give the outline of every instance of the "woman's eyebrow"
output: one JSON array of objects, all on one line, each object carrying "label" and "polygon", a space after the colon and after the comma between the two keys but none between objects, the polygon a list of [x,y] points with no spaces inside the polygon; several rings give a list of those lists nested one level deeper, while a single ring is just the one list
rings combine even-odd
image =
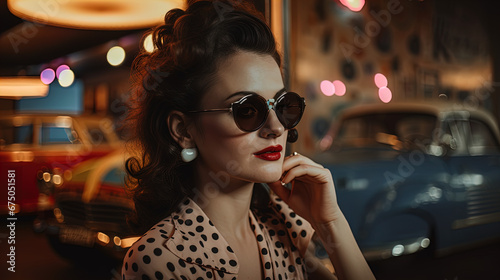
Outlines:
[{"label": "woman's eyebrow", "polygon": [[[259,95],[258,93],[250,91],[238,91],[240,92],[236,92],[228,96],[225,100],[228,100],[232,98],[233,97],[241,95],[242,96],[253,94]],[[284,92],[287,90],[285,88],[281,88],[275,95],[274,98],[276,98]]]}]

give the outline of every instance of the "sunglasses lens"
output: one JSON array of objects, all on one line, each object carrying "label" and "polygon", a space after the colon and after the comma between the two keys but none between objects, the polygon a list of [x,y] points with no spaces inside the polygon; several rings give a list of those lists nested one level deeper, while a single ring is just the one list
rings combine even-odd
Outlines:
[{"label": "sunglasses lens", "polygon": [[290,129],[296,126],[299,122],[302,116],[304,109],[304,104],[302,98],[297,94],[293,92],[288,92],[283,95],[277,100],[276,109],[277,114],[278,118],[283,125],[286,129]]},{"label": "sunglasses lens", "polygon": [[249,132],[257,130],[264,123],[267,116],[267,110],[266,103],[264,99],[257,96],[249,96],[243,100],[239,103],[233,104],[233,113],[234,119],[239,128],[245,131]]}]

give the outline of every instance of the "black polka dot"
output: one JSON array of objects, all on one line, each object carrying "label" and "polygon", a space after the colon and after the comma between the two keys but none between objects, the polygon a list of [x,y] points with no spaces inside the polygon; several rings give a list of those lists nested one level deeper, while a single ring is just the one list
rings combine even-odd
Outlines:
[{"label": "black polka dot", "polygon": [[278,225],[279,223],[280,222],[276,219],[273,219],[271,223],[274,225]]},{"label": "black polka dot", "polygon": [[151,262],[151,258],[147,255],[143,256],[143,261],[145,264],[149,264]]},{"label": "black polka dot", "polygon": [[277,250],[275,249],[274,251],[276,256],[279,256],[279,254]]},{"label": "black polka dot", "polygon": [[196,280],[205,280],[201,277],[197,277],[199,278],[196,278]]},{"label": "black polka dot", "polygon": [[279,274],[278,277],[279,280],[282,280],[283,278],[281,274]]},{"label": "black polka dot", "polygon": [[147,275],[143,274],[142,276],[142,280],[150,280],[150,279]]},{"label": "black polka dot", "polygon": [[178,251],[183,251],[184,250],[184,246],[182,245],[177,245],[176,248]]},{"label": "black polka dot", "polygon": [[217,233],[213,233],[212,235],[212,239],[214,240],[218,240],[219,238],[218,234]]},{"label": "black polka dot", "polygon": [[186,267],[186,263],[183,261],[185,260],[179,259],[178,262],[181,267]]},{"label": "black polka dot", "polygon": [[195,233],[194,233],[190,231],[189,230],[188,234],[194,237],[195,235]]},{"label": "black polka dot", "polygon": [[128,255],[129,259],[132,255],[133,253],[133,250],[130,250],[129,254]]},{"label": "black polka dot", "polygon": [[272,268],[271,267],[271,263],[270,262],[266,262],[265,264],[265,268],[268,269]]},{"label": "black polka dot", "polygon": [[288,268],[289,272],[293,273],[294,271],[295,273],[295,267],[293,265],[289,265]]},{"label": "black polka dot", "polygon": [[192,274],[195,274],[196,272],[196,268],[195,267],[191,267],[190,270]]},{"label": "black polka dot", "polygon": [[183,239],[187,241],[189,240],[189,238],[185,236],[182,236]]},{"label": "black polka dot", "polygon": [[185,224],[187,226],[191,226],[193,223],[194,222],[190,219],[186,219]]},{"label": "black polka dot", "polygon": [[297,238],[297,236],[298,236],[296,232],[292,232],[292,234],[291,234],[293,238]]},{"label": "black polka dot", "polygon": [[184,220],[180,219],[178,219],[178,222],[181,226],[184,222]]},{"label": "black polka dot", "polygon": [[202,223],[204,220],[203,216],[200,215],[196,217],[197,222]]},{"label": "black polka dot", "polygon": [[186,199],[184,202],[185,205],[188,205],[190,203],[189,199]]},{"label": "black polka dot", "polygon": [[290,217],[295,218],[296,217],[296,213],[294,212],[290,212]]},{"label": "black polka dot", "polygon": [[259,234],[257,237],[257,240],[260,242],[264,240],[263,236]]},{"label": "black polka dot", "polygon": [[224,272],[219,270],[218,272],[217,270],[217,272],[221,278],[224,277]]},{"label": "black polka dot", "polygon": [[209,225],[214,226],[214,225],[209,219]]},{"label": "black polka dot", "polygon": [[186,260],[187,262],[192,263],[193,262],[191,257],[187,257]]},{"label": "black polka dot", "polygon": [[193,209],[192,208],[188,208],[188,210],[187,208],[185,212],[189,214],[193,212]]},{"label": "black polka dot", "polygon": [[275,242],[275,246],[278,248],[281,248],[282,247],[282,243],[280,241],[276,241],[278,242]]},{"label": "black polka dot", "polygon": [[160,233],[167,234],[167,232],[165,230],[161,229],[160,228]]},{"label": "black polka dot", "polygon": [[158,280],[162,280],[163,278],[163,274],[161,272],[157,271],[156,270],[155,275],[156,279]]},{"label": "black polka dot", "polygon": [[285,236],[286,235],[285,231],[281,230],[278,231],[278,236]]},{"label": "black polka dot", "polygon": [[176,220],[180,217],[177,215],[176,215],[172,218]]},{"label": "black polka dot", "polygon": [[286,267],[286,263],[283,259],[282,263],[283,267]]},{"label": "black polka dot", "polygon": [[300,257],[296,258],[295,262],[300,265],[301,263],[302,265],[302,261]]},{"label": "black polka dot", "polygon": [[214,254],[218,253],[218,248],[217,247],[213,247],[211,250]]},{"label": "black polka dot", "polygon": [[276,232],[275,231],[271,229],[270,231],[269,229],[269,233],[271,237],[272,236],[276,235]]},{"label": "black polka dot", "polygon": [[203,240],[206,241],[208,240],[207,236],[204,234],[202,234],[200,235]]},{"label": "black polka dot", "polygon": [[264,248],[261,250],[262,254],[263,255],[267,255],[268,254],[268,250],[265,248]]},{"label": "black polka dot", "polygon": [[306,237],[307,233],[305,230],[302,230],[300,233],[300,234],[302,237]]},{"label": "black polka dot", "polygon": [[267,216],[264,216],[260,219],[262,223],[266,223],[266,222],[268,218]]},{"label": "black polka dot", "polygon": [[221,264],[226,264],[226,261],[225,260],[221,258],[219,261]]},{"label": "black polka dot", "polygon": [[227,250],[232,253],[234,253],[231,247],[229,246],[227,246]]},{"label": "black polka dot", "polygon": [[154,253],[156,256],[160,256],[162,254],[162,250],[159,248],[155,248],[154,251]]},{"label": "black polka dot", "polygon": [[156,241],[155,240],[154,238],[148,238],[147,241],[148,243],[152,243]]},{"label": "black polka dot", "polygon": [[138,247],[138,251],[143,251],[145,249],[145,245],[141,245]]},{"label": "black polka dot", "polygon": [[273,280],[269,277],[266,277],[265,280]]},{"label": "black polka dot", "polygon": [[200,246],[203,248],[204,248],[204,244],[203,241],[199,241]]},{"label": "black polka dot", "polygon": [[165,234],[161,234],[161,237],[165,238],[163,239],[167,239],[170,238],[166,235]]},{"label": "black polka dot", "polygon": [[168,267],[169,271],[174,272],[175,271],[175,267],[174,264],[173,264],[170,262],[167,263],[167,269]]},{"label": "black polka dot", "polygon": [[288,258],[289,255],[287,251],[286,252],[285,250],[283,255],[285,259]]},{"label": "black polka dot", "polygon": [[292,226],[293,225],[289,222],[286,222],[286,226],[287,228],[291,228]]},{"label": "black polka dot", "polygon": [[209,257],[205,252],[203,253],[205,258],[208,259],[209,259]]},{"label": "black polka dot", "polygon": [[196,261],[196,263],[201,265],[202,263],[202,262],[201,258],[196,258],[195,263]]},{"label": "black polka dot", "polygon": [[275,261],[275,266],[278,267],[279,267],[279,265],[277,261]]},{"label": "black polka dot", "polygon": [[204,230],[203,226],[197,226],[196,229],[197,232],[203,232]]},{"label": "black polka dot", "polygon": [[300,226],[303,224],[302,220],[298,219],[297,221],[296,219],[296,224]]},{"label": "black polka dot", "polygon": [[237,264],[238,263],[234,260],[230,260],[229,263],[231,266],[235,267]]},{"label": "black polka dot", "polygon": [[128,263],[125,263],[125,269],[127,272],[128,268]]},{"label": "black polka dot", "polygon": [[210,271],[209,270],[206,274],[207,278],[210,278],[208,279],[212,278],[212,272]]},{"label": "black polka dot", "polygon": [[138,270],[138,265],[135,263],[133,263],[132,266],[132,270],[135,272],[139,271]]},{"label": "black polka dot", "polygon": [[192,245],[189,247],[192,252],[196,252],[197,251],[197,247],[194,245]]}]

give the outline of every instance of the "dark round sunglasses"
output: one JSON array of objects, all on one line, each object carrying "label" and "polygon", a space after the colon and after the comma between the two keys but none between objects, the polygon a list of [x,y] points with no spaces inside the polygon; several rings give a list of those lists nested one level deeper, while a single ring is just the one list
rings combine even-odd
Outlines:
[{"label": "dark round sunglasses", "polygon": [[243,97],[237,101],[231,103],[230,108],[216,109],[210,109],[194,111],[190,111],[187,113],[195,113],[216,112],[227,111],[232,113],[236,124],[240,129],[246,132],[252,132],[261,128],[265,123],[269,114],[270,109],[274,110],[280,122],[284,127],[286,129],[292,129],[298,124],[303,114],[305,107],[305,99],[294,92],[286,92],[278,97],[277,99],[271,99],[267,100],[261,96],[256,94],[250,94]]}]

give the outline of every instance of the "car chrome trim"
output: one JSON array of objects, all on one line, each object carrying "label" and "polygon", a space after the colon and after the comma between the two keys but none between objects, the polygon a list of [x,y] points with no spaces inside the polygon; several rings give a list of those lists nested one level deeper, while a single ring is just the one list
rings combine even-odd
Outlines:
[{"label": "car chrome trim", "polygon": [[470,217],[463,219],[455,220],[452,224],[452,229],[456,230],[457,229],[467,228],[468,227],[480,225],[497,222],[500,222],[500,213],[489,213],[491,214],[487,214]]}]

